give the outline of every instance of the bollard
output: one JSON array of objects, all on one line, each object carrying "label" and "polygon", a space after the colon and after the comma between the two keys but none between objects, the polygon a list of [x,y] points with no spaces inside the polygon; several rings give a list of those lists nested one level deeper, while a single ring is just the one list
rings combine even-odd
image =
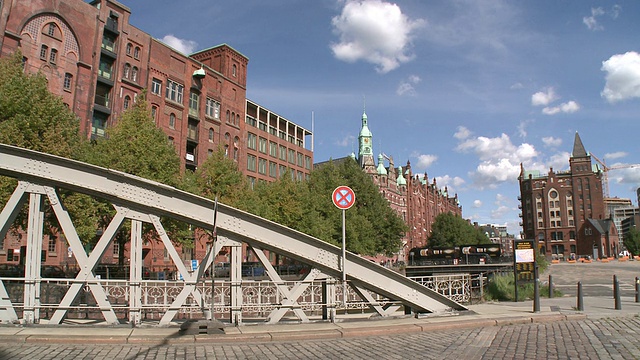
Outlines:
[{"label": "bollard", "polygon": [[533,307],[533,312],[540,312],[540,301],[539,284],[540,280],[536,278],[534,284],[534,300],[533,304],[534,308]]},{"label": "bollard", "polygon": [[553,298],[553,286],[552,275],[549,275],[549,293],[548,297],[551,298]]},{"label": "bollard", "polygon": [[577,287],[577,310],[580,311],[584,311],[583,298],[582,283],[580,282],[578,282]]},{"label": "bollard", "polygon": [[619,282],[616,275],[613,276],[614,288],[614,298],[615,310],[621,310],[620,290],[619,283]]},{"label": "bollard", "polygon": [[640,279],[637,277],[635,277],[635,301],[636,303],[640,302]]}]

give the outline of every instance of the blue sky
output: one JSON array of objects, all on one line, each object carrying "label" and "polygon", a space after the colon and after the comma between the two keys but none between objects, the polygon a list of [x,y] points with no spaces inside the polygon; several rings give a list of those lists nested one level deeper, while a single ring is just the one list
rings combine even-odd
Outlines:
[{"label": "blue sky", "polygon": [[[383,152],[393,158],[397,167],[410,160],[414,173],[427,173],[431,182],[435,176],[439,186],[459,195],[464,217],[480,223],[508,224],[509,233],[518,234],[518,178],[521,162],[527,170],[566,170],[577,130],[587,150],[612,168],[640,163],[638,136],[640,132],[640,3],[636,1],[605,1],[399,0],[393,3],[380,0],[294,0],[140,1],[120,0],[132,10],[131,24],[187,54],[225,42],[249,58],[247,98],[311,130],[313,112],[315,140],[314,155],[316,161],[342,157],[356,150],[364,103],[376,153]],[[637,206],[635,190],[640,184],[640,167],[609,170],[610,195],[632,199]]]}]

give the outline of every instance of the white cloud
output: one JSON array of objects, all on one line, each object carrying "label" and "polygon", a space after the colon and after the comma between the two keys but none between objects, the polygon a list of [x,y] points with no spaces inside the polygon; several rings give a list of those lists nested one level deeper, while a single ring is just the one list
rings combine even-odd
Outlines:
[{"label": "white cloud", "polygon": [[538,155],[534,147],[530,144],[524,143],[517,146],[512,143],[509,137],[502,133],[500,137],[490,138],[481,136],[474,138],[469,137],[464,139],[457,145],[456,150],[460,152],[467,153],[471,152],[478,156],[480,162],[474,171],[470,172],[470,177],[474,179],[474,185],[480,188],[495,188],[499,183],[516,181],[520,171],[520,163],[528,164],[532,164],[534,158]]},{"label": "white cloud", "polygon": [[569,163],[569,159],[571,156],[570,152],[561,152],[551,155],[548,161],[547,160],[546,171],[550,168],[554,168],[554,171],[568,169]]},{"label": "white cloud", "polygon": [[414,86],[420,82],[421,82],[421,78],[419,76],[415,75],[410,75],[408,79],[407,80],[403,80],[399,85],[397,90],[396,91],[397,95],[401,96],[405,95],[414,96],[416,95],[416,92]]},{"label": "white cloud", "polygon": [[460,177],[452,177],[448,175],[443,176],[436,176],[435,178],[438,188],[444,190],[445,187],[447,187],[448,193],[451,196],[456,193],[459,188],[465,184],[465,180]]},{"label": "white cloud", "polygon": [[604,157],[606,159],[616,159],[625,157],[629,154],[627,152],[619,151],[620,152],[609,153],[605,154]]},{"label": "white cloud", "polygon": [[159,40],[178,51],[184,54],[189,54],[193,53],[197,46],[196,42],[190,40],[180,39],[171,34],[169,34],[160,39]]},{"label": "white cloud", "polygon": [[609,103],[613,103],[631,98],[635,98],[640,97],[640,54],[633,51],[622,54],[618,54],[611,56],[608,60],[604,61],[601,70],[607,73],[605,77],[606,81],[605,87],[601,94]]},{"label": "white cloud", "polygon": [[456,133],[454,134],[454,138],[461,140],[468,138],[471,134],[471,131],[467,128],[463,126],[459,126],[457,129]]},{"label": "white cloud", "polygon": [[531,102],[533,106],[546,106],[557,99],[557,97],[552,87],[548,87],[545,91],[541,91],[536,93],[532,95]]},{"label": "white cloud", "polygon": [[520,122],[517,127],[519,136],[524,139],[527,135],[528,134],[526,129],[528,125],[528,124],[532,122],[531,120],[526,120]]},{"label": "white cloud", "polygon": [[474,200],[473,203],[473,207],[476,208],[480,208],[483,204],[484,203],[480,200]]},{"label": "white cloud", "polygon": [[547,107],[543,108],[542,112],[547,115],[554,115],[560,113],[572,113],[576,112],[580,109],[580,105],[577,102],[573,101],[568,101],[570,102],[560,104],[559,106],[549,107]]},{"label": "white cloud", "polygon": [[556,138],[552,136],[548,137],[546,137],[542,138],[542,141],[545,146],[550,147],[559,147],[562,143],[562,139],[560,138]]},{"label": "white cloud", "polygon": [[375,65],[378,72],[385,73],[395,69],[401,64],[412,60],[413,56],[407,51],[411,44],[412,32],[424,25],[425,21],[421,19],[411,20],[403,13],[398,5],[378,0],[349,0],[345,4],[341,14],[332,19],[333,30],[340,38],[339,43],[332,44],[331,48],[336,58],[343,61],[352,62],[363,60]]},{"label": "white cloud", "polygon": [[416,166],[420,169],[425,169],[427,168],[437,161],[438,157],[438,156],[434,155],[422,154],[421,155],[417,155],[418,160]]},{"label": "white cloud", "polygon": [[346,147],[355,143],[355,136],[351,135],[347,135],[341,139],[336,140],[335,144],[339,146]]},{"label": "white cloud", "polygon": [[592,8],[591,11],[591,16],[585,17],[583,17],[583,22],[587,27],[589,29],[594,31],[598,30],[602,30],[604,29],[598,22],[596,18],[605,14],[605,11],[600,7],[596,8]]}]

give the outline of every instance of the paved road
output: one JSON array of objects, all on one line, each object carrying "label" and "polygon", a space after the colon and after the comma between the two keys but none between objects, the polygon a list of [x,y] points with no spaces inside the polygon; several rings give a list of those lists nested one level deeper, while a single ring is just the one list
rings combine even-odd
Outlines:
[{"label": "paved road", "polygon": [[[417,332],[396,333],[391,325],[382,326],[384,335],[373,336],[364,329],[363,334],[337,338],[321,337],[312,339],[281,332],[267,341],[254,340],[213,342],[204,337],[188,343],[176,339],[136,344],[107,342],[99,337],[82,339],[71,336],[68,341],[25,341],[14,335],[0,335],[0,359],[201,359],[445,359],[640,359],[640,304],[634,303],[631,292],[636,276],[640,275],[640,261],[623,263],[554,264],[542,279],[552,273],[554,282],[568,296],[556,299],[543,299],[540,322],[531,321],[531,303],[490,303],[474,306],[478,314],[451,320],[478,324],[464,327],[447,326],[431,329],[438,322],[449,323],[448,319],[435,319],[432,326],[428,319],[420,323],[424,330]],[[587,298],[585,312],[580,316],[567,317],[562,321],[553,320],[564,314],[575,314],[575,297],[568,292],[578,281],[582,281]],[[624,296],[624,311],[615,311],[611,297],[612,279],[614,274],[618,276]],[[44,329],[66,339],[62,328]],[[499,324],[490,326],[486,320],[500,317]],[[280,331],[278,327],[271,327],[271,331]]]},{"label": "paved road", "polygon": [[640,359],[640,345],[637,337],[640,332],[640,319],[636,317],[618,317],[595,320],[564,321],[548,323],[499,326],[460,330],[430,331],[414,334],[354,338],[348,339],[266,342],[238,344],[177,344],[171,345],[57,344],[40,345],[34,344],[0,344],[0,359],[223,359],[442,359],[636,359]]}]

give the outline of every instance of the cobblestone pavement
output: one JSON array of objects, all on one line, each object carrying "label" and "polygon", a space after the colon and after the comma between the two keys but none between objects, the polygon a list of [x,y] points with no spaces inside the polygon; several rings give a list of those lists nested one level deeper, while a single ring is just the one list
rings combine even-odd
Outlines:
[{"label": "cobblestone pavement", "polygon": [[58,344],[0,343],[0,359],[219,359],[445,359],[640,359],[640,343],[637,338],[640,333],[640,316],[622,317],[483,327],[478,328],[391,335],[317,340],[218,344],[208,343],[155,345],[107,344]]}]

